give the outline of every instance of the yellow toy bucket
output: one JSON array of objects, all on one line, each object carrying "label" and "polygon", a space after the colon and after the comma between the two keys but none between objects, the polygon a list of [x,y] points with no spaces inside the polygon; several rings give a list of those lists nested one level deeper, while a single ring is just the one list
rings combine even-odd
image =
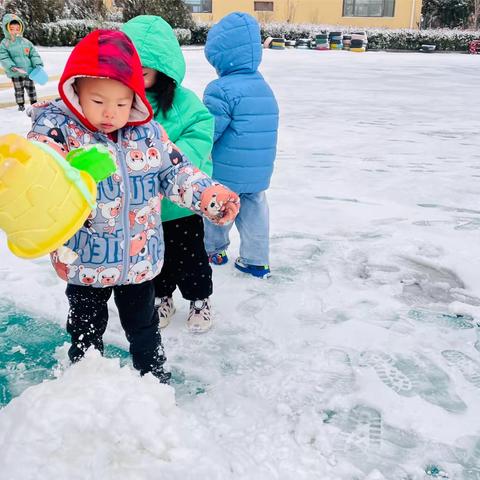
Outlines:
[{"label": "yellow toy bucket", "polygon": [[75,169],[59,154],[47,145],[26,140],[15,134],[0,136],[0,229],[7,233],[9,249],[17,256],[29,259],[39,257],[53,251],[72,237],[81,227],[95,205],[97,187],[94,180],[88,173]]}]

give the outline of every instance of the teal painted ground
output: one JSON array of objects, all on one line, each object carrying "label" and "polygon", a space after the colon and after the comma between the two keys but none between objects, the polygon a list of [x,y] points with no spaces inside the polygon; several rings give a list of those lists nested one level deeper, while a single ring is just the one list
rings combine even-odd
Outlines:
[{"label": "teal painted ground", "polygon": [[[57,364],[55,353],[56,348],[62,346],[65,342],[69,342],[69,336],[65,330],[58,325],[47,320],[36,319],[24,314],[17,312],[8,306],[0,305],[0,407],[4,406],[13,398],[19,395],[28,387],[54,377],[54,369]],[[119,357],[127,362],[128,352],[111,345],[106,345],[106,357]]]},{"label": "teal painted ground", "polygon": [[[0,408],[4,406],[30,386],[38,384],[44,380],[54,378],[54,372],[58,362],[55,356],[55,350],[66,342],[70,342],[69,336],[65,329],[57,324],[45,319],[39,319],[20,313],[9,306],[0,303]],[[206,388],[201,381],[191,378],[187,379],[184,373],[174,368],[172,372],[172,385],[177,389],[177,395],[189,397],[204,393]],[[130,361],[128,352],[113,345],[105,345],[105,356],[110,358],[119,357],[123,365]]]}]

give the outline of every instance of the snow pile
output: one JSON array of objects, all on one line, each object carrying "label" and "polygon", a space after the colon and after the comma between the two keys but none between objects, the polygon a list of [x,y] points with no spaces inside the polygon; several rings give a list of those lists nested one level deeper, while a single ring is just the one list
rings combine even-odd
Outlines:
[{"label": "snow pile", "polygon": [[[58,378],[28,389],[5,408],[0,416],[0,464],[9,479],[26,479],[68,478],[72,479],[101,478],[107,480],[156,478],[159,471],[168,478],[228,478],[228,470],[207,432],[193,417],[176,407],[174,388],[160,384],[151,374],[142,378],[129,367],[120,368],[118,360],[102,358],[96,351],[89,351],[85,360],[60,373]],[[208,451],[201,447],[209,443]]]}]

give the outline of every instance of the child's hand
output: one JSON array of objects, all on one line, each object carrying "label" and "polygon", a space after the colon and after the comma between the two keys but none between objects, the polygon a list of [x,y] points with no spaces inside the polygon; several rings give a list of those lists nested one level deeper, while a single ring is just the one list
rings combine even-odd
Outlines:
[{"label": "child's hand", "polygon": [[17,67],[14,67],[13,66],[12,71],[20,73],[26,75],[27,73],[26,71],[22,69]]},{"label": "child's hand", "polygon": [[240,201],[238,195],[234,194],[236,198],[229,198],[222,208],[223,216],[219,218],[212,219],[212,222],[221,225],[226,225],[232,223],[236,217],[239,211],[240,205]]},{"label": "child's hand", "polygon": [[216,184],[209,187],[203,191],[200,201],[200,207],[203,214],[213,223],[220,225],[225,225],[231,223],[235,218],[238,213],[240,206],[240,200],[237,194],[220,184]]}]

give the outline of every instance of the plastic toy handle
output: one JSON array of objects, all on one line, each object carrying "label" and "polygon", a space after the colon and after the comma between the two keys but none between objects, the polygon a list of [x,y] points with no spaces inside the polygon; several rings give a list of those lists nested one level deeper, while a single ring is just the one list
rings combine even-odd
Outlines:
[{"label": "plastic toy handle", "polygon": [[108,149],[100,145],[92,145],[72,150],[67,154],[66,159],[71,166],[79,170],[85,171],[90,174],[96,183],[103,181],[112,175],[116,170],[116,165]]}]

